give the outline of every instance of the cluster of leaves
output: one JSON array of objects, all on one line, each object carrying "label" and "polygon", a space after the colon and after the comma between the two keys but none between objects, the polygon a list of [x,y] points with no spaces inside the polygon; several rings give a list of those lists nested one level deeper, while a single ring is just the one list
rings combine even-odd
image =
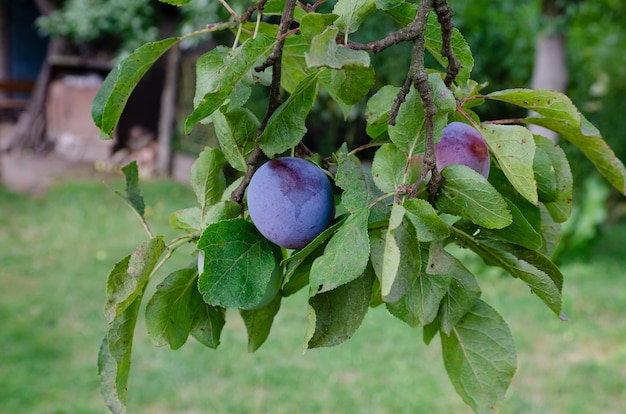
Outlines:
[{"label": "cluster of leaves", "polygon": [[158,28],[154,25],[156,14],[150,0],[109,0],[104,2],[87,0],[66,0],[60,9],[56,10],[49,15],[40,17],[37,21],[38,27],[48,34],[67,37],[80,42],[89,42],[104,38],[115,38],[121,41],[122,50],[129,52],[144,43],[156,40],[158,36]]},{"label": "cluster of leaves", "polygon": [[[479,85],[470,78],[474,58],[460,32],[452,27],[450,9],[445,1],[424,0],[417,5],[400,0],[338,0],[331,13],[317,13],[315,5],[296,4],[295,0],[272,0],[255,3],[242,15],[234,15],[232,21],[213,24],[195,34],[231,28],[238,38],[231,49],[220,45],[198,59],[195,105],[184,126],[187,132],[199,122],[214,124],[221,148],[206,148],[194,163],[190,179],[199,204],[174,213],[169,220],[173,228],[180,229],[183,235],[165,244],[162,236],[154,236],[145,220],[135,164],[126,167],[127,187],[123,196],[140,217],[151,237],[115,266],[108,279],[106,310],[109,327],[98,357],[105,398],[113,412],[123,412],[135,324],[146,285],[181,243],[195,242],[205,261],[198,272],[196,262],[165,277],[146,305],[146,324],[153,343],[177,349],[191,336],[212,349],[218,347],[227,309],[238,310],[248,331],[248,350],[255,351],[267,338],[282,300],[303,289],[308,289],[308,325],[305,330],[305,348],[336,346],[353,336],[370,308],[382,308],[411,327],[422,327],[426,344],[439,333],[445,367],[458,394],[477,412],[488,412],[501,402],[517,367],[513,337],[499,313],[482,300],[478,279],[445,247],[453,242],[470,249],[490,265],[501,267],[523,283],[561,319],[563,275],[550,259],[558,241],[559,225],[570,217],[572,198],[572,175],[564,152],[550,140],[530,133],[523,125],[536,124],[555,130],[584,153],[616,188],[625,192],[626,170],[596,130],[564,95],[555,92],[517,89],[480,94]],[[245,189],[262,156],[271,158],[295,151],[308,156],[332,174],[337,196],[336,217],[331,226],[307,246],[295,251],[280,249],[261,236],[246,215]],[[357,156],[361,148],[349,149],[345,144],[327,159],[322,160],[302,146],[307,118],[322,87],[348,115],[355,104],[366,99],[367,132],[377,150],[370,169],[364,167]],[[93,118],[105,135],[111,135],[130,92],[153,62],[186,37],[175,37],[141,46],[109,74],[93,104]],[[452,165],[439,172],[434,165],[434,146],[448,122],[460,120],[474,125],[484,137],[493,160],[489,180],[465,166]],[[369,55],[404,41],[414,42],[414,52],[404,86],[385,85],[372,92],[376,74]],[[364,20],[384,15],[392,18],[403,28],[378,41],[362,45],[349,40]],[[479,120],[473,109],[488,99],[533,110],[537,115],[515,120]],[[267,85],[268,109],[264,119],[259,119],[245,106],[255,85]],[[223,172],[226,163],[242,176],[228,183]],[[442,66],[438,68],[423,68],[425,50]],[[262,297],[271,283],[282,284],[275,298]],[[279,24],[264,23],[261,17],[274,14],[281,16]],[[189,1],[168,0],[178,5]]]}]

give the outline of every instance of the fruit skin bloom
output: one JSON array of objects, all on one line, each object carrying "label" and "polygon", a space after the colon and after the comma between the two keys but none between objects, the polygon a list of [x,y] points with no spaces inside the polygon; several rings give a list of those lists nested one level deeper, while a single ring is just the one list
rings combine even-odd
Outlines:
[{"label": "fruit skin bloom", "polygon": [[304,247],[327,228],[334,214],[334,203],[332,185],[323,171],[312,163],[296,157],[285,157],[271,160],[260,167],[253,176],[247,190],[247,202],[251,220],[262,235],[274,243],[284,248],[297,249]]},{"label": "fruit skin bloom", "polygon": [[471,168],[487,178],[488,178],[490,170],[490,158],[488,149],[484,140],[480,133],[475,129],[469,125],[459,122],[452,122],[444,128],[442,137],[435,147],[437,162],[437,169],[440,171],[448,165],[459,164],[465,165]]}]

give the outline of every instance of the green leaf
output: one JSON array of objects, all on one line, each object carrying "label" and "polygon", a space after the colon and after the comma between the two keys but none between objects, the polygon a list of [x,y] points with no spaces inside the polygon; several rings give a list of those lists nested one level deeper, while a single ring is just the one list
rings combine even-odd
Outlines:
[{"label": "green leaf", "polygon": [[493,240],[476,238],[457,228],[451,227],[455,235],[464,246],[468,247],[480,256],[487,265],[501,267],[514,277],[518,278],[525,282],[538,297],[557,315],[561,317],[562,300],[561,291],[563,280],[563,276],[557,266],[541,253],[518,246]]},{"label": "green leaf", "polygon": [[[432,259],[440,264],[430,266],[433,262],[423,263],[428,258],[430,262],[430,256],[434,254],[441,254],[434,249],[427,255],[424,250],[421,255],[421,270],[418,266],[411,280],[405,295],[396,302],[387,304],[387,308],[389,312],[412,327],[429,324],[436,318],[440,304],[447,292],[452,278],[448,272],[439,275],[439,270],[443,268],[448,267],[437,258]],[[418,254],[414,247],[411,249],[413,256]],[[408,260],[417,260],[417,258]],[[443,260],[449,260],[447,257]]]},{"label": "green leaf", "polygon": [[[291,95],[296,88],[309,74],[309,70],[304,55],[309,49],[309,45],[303,36],[293,35],[295,36],[288,36],[285,40],[282,57],[281,86]],[[305,17],[311,15],[307,14]]]},{"label": "green leaf", "polygon": [[197,63],[197,76],[196,97],[194,101],[195,108],[185,122],[185,132],[188,133],[199,122],[210,115],[223,105],[231,94],[255,66],[262,63],[274,46],[275,38],[260,34],[255,38],[246,40],[240,47],[228,52],[223,48],[217,48],[202,56]]},{"label": "green leaf", "polygon": [[[540,202],[554,202],[556,199],[556,173],[551,160],[547,153],[540,147],[536,146],[533,165],[534,175],[537,184],[538,198]],[[536,143],[538,138],[544,138],[546,137],[536,136],[535,141]]]},{"label": "green leaf", "polygon": [[508,327],[500,315],[492,308],[479,299],[475,305],[452,330],[450,335],[441,334],[442,349],[445,368],[451,381],[457,392],[470,407],[477,413],[490,413],[497,409],[502,402],[516,370],[517,363],[514,342]]},{"label": "green leaf", "polygon": [[376,4],[375,0],[338,0],[332,12],[340,17],[335,21],[335,25],[346,34],[356,32],[365,19],[376,11]]},{"label": "green leaf", "polygon": [[503,241],[522,246],[531,250],[538,250],[542,247],[543,243],[542,237],[540,233],[540,224],[537,229],[530,223],[528,219],[513,201],[506,199],[508,205],[512,216],[512,223],[508,226],[501,229],[485,229],[468,222],[457,222],[456,226],[463,229],[466,233],[475,235],[475,237],[482,239],[494,239]]},{"label": "green leaf", "polygon": [[253,310],[240,310],[240,314],[245,324],[248,335],[248,352],[253,353],[265,342],[269,335],[274,318],[280,309],[281,299],[281,295],[276,295],[272,301],[266,306]]},{"label": "green leaf", "polygon": [[370,67],[370,61],[369,54],[365,51],[351,49],[337,45],[336,39],[339,28],[331,26],[312,39],[309,51],[305,53],[305,57],[308,67],[325,67],[335,69],[341,69],[348,66],[351,67],[355,66]]},{"label": "green leaf", "polygon": [[105,316],[110,324],[117,318],[142,295],[149,278],[161,255],[165,249],[165,245],[161,236],[147,240],[135,249],[132,254],[128,256],[116,264],[109,276],[107,282],[107,300],[105,306]]},{"label": "green leaf", "polygon": [[266,155],[270,157],[283,152],[297,145],[303,137],[307,130],[305,124],[307,116],[311,110],[317,94],[317,79],[319,71],[310,75],[301,82],[290,96],[272,115],[268,121],[267,125],[263,132],[258,138],[258,144]]},{"label": "green leaf", "polygon": [[[384,194],[375,186],[372,176],[369,171],[362,167],[359,160],[349,155],[343,146],[337,153],[337,160],[338,166],[335,181],[336,185],[344,190],[341,197],[341,203],[348,211],[353,213],[367,206]],[[388,208],[384,203],[380,202],[373,206],[370,213],[370,221],[376,221],[380,220],[388,215]]]},{"label": "green leaf", "polygon": [[541,223],[540,229],[543,241],[542,248],[539,250],[542,254],[549,258],[553,256],[557,249],[561,236],[561,227],[560,223],[556,222],[545,205],[541,204],[540,203]]},{"label": "green leaf", "polygon": [[361,324],[369,307],[373,284],[375,277],[372,270],[369,266],[359,277],[330,291],[318,293],[309,298],[309,325],[306,337],[306,347],[310,349],[314,348],[335,346],[351,338]]},{"label": "green leaf", "polygon": [[92,117],[96,125],[107,137],[112,138],[116,126],[127,102],[132,92],[142,78],[155,61],[180,40],[180,38],[169,38],[157,42],[147,43],[138,48],[116,66],[108,75],[94,98],[92,105]]},{"label": "green leaf", "polygon": [[241,214],[242,207],[236,202],[227,200],[225,201],[220,201],[206,208],[204,212],[204,216],[201,220],[202,212],[199,207],[193,207],[180,210],[172,214],[169,219],[170,225],[173,229],[179,229],[191,232],[201,231],[208,225],[223,220],[235,218]]},{"label": "green leaf", "polygon": [[225,178],[222,168],[226,160],[219,148],[206,147],[199,155],[191,167],[190,176],[190,180],[191,186],[195,193],[198,202],[202,211],[201,217],[203,217],[207,207],[218,202],[221,197],[226,185]]},{"label": "green leaf", "polygon": [[140,191],[139,184],[139,180],[137,162],[134,160],[122,168],[122,172],[124,173],[126,182],[125,192],[123,195],[118,191],[114,192],[124,199],[130,207],[134,209],[140,217],[144,217],[145,207],[145,203]]},{"label": "green leaf", "polygon": [[367,228],[369,212],[369,208],[361,208],[350,215],[345,222],[330,239],[323,255],[317,258],[313,263],[310,274],[310,285],[314,288],[318,288],[317,293],[326,292],[351,281],[360,276],[364,271],[368,261],[370,249]]},{"label": "green leaf", "polygon": [[346,215],[336,219],[334,223],[325,230],[306,246],[300,250],[294,252],[280,263],[285,266],[285,273],[282,291],[282,296],[288,296],[298,291],[305,286],[309,284],[309,278],[310,270],[315,259],[322,255],[327,241],[344,223],[348,216]]},{"label": "green leaf", "polygon": [[[459,72],[455,81],[459,86],[465,85],[469,80],[474,64],[474,60],[469,45],[457,28],[454,28],[451,38],[451,45],[454,53],[461,63],[461,67]],[[437,17],[435,13],[430,13],[425,36],[425,49],[446,69],[449,60],[441,55],[442,46],[441,33],[441,28],[437,21]]]},{"label": "green leaf", "polygon": [[395,125],[389,125],[388,130],[389,136],[392,142],[397,145],[399,149],[408,154],[412,155],[416,153],[423,152],[425,135],[424,126],[424,111],[418,91],[412,86],[403,104],[401,105],[397,116]]},{"label": "green leaf", "polygon": [[428,346],[437,334],[438,333],[440,328],[439,327],[440,324],[438,318],[435,318],[432,322],[428,324],[423,326],[423,342]]},{"label": "green leaf", "polygon": [[417,239],[421,242],[429,242],[435,240],[443,240],[450,236],[450,231],[447,225],[440,217],[430,203],[425,200],[419,199],[412,199],[404,201],[404,207],[406,211],[405,216],[412,222],[417,234]]},{"label": "green leaf", "polygon": [[422,166],[422,157],[414,156],[410,158],[393,144],[384,144],[377,150],[372,163],[372,175],[374,182],[379,189],[385,193],[393,192],[403,185],[409,185],[417,181],[420,177]]},{"label": "green leaf", "polygon": [[382,270],[379,277],[381,284],[381,295],[384,302],[393,303],[400,299],[406,292],[409,288],[411,282],[419,271],[420,267],[420,250],[414,232],[404,220],[405,209],[399,204],[394,204],[392,208],[385,240],[384,254],[382,262]]},{"label": "green leaf", "polygon": [[545,152],[551,160],[551,164],[554,170],[556,186],[555,193],[555,199],[553,202],[545,203],[547,209],[554,220],[558,223],[566,221],[571,216],[573,189],[573,180],[569,163],[562,149],[547,138],[539,136],[535,136],[536,146]]},{"label": "green leaf", "polygon": [[318,246],[308,254],[300,258],[287,262],[285,269],[285,274],[284,283],[281,289],[281,295],[285,297],[292,295],[309,285],[309,278],[311,268],[315,259],[323,254],[325,246],[325,243]]},{"label": "green leaf", "polygon": [[245,108],[236,108],[226,113],[215,111],[211,118],[215,127],[215,131],[223,154],[230,165],[235,169],[242,172],[247,170],[246,160],[254,148],[254,140],[260,123],[254,114],[249,110]]},{"label": "green leaf", "polygon": [[160,2],[170,4],[170,5],[181,6],[188,4],[191,0],[159,0]]},{"label": "green leaf", "polygon": [[301,19],[300,30],[302,37],[309,43],[311,43],[314,37],[322,33],[339,17],[335,14],[318,13],[312,12],[307,14]]},{"label": "green leaf", "polygon": [[537,186],[534,175],[533,166],[535,151],[535,142],[532,135],[529,130],[521,126],[484,124],[480,129],[483,137],[491,153],[495,156],[500,168],[517,191],[530,202],[536,205],[538,201]]},{"label": "green leaf", "polygon": [[149,240],[140,245],[133,253],[116,264],[107,281],[107,301],[105,307],[105,315],[109,323],[108,331],[99,352],[98,363],[98,369],[102,384],[102,393],[108,407],[114,412],[125,413],[125,407],[127,384],[130,367],[133,338],[134,331],[141,302],[148,280],[158,260],[165,248],[162,238],[158,237]]},{"label": "green leaf", "polygon": [[173,229],[179,229],[190,232],[198,231],[202,228],[201,223],[201,209],[198,207],[192,207],[177,211],[170,216],[169,221],[170,227]]},{"label": "green leaf", "polygon": [[374,95],[370,97],[366,105],[365,117],[366,121],[366,132],[372,139],[376,139],[384,135],[388,128],[388,124],[389,114],[400,88],[392,85],[385,85],[378,90]]},{"label": "green leaf", "polygon": [[374,84],[375,78],[374,69],[370,66],[366,67],[362,66],[347,66],[342,69],[325,70],[321,72],[319,80],[321,85],[339,105],[343,112],[345,118],[347,118],[353,106],[359,102],[369,91]]},{"label": "green leaf", "polygon": [[114,413],[126,413],[126,398],[128,378],[130,371],[133,337],[135,327],[140,306],[141,298],[137,297],[114,321],[109,324],[109,328],[100,348],[98,358],[98,372],[101,378],[101,393],[108,408]]},{"label": "green leaf", "polygon": [[437,208],[443,212],[463,217],[485,228],[504,228],[512,223],[511,213],[505,200],[483,176],[465,165],[448,165],[441,173],[444,178],[436,202]]},{"label": "green leaf", "polygon": [[211,305],[229,308],[251,309],[259,305],[264,298],[274,279],[274,271],[277,265],[275,255],[271,244],[256,229],[253,224],[242,219],[234,219],[217,222],[208,226],[203,233],[197,245],[198,249],[203,251],[205,256],[204,271],[200,276],[198,283],[199,290],[203,297],[205,302]]},{"label": "green leaf", "polygon": [[[401,150],[410,155],[425,151],[425,117],[420,95],[416,89],[412,86],[407,96],[405,101],[400,107],[396,120],[396,124],[392,126],[388,126],[389,137]],[[456,102],[454,97],[441,78],[440,74],[436,73],[431,73],[428,78],[428,82],[433,90],[433,99],[438,111],[434,118],[434,122],[435,126],[434,135],[436,141],[441,137],[443,130],[448,123],[448,114],[454,111],[456,107]]]},{"label": "green leaf", "polygon": [[415,232],[408,221],[402,220],[401,214],[404,210],[400,205],[393,205],[388,229],[379,229],[369,232],[371,249],[370,260],[380,283],[380,293],[382,302],[396,302],[405,294],[421,271],[422,265],[421,250],[418,240],[415,236]]},{"label": "green leaf", "polygon": [[451,267],[450,272],[452,279],[447,292],[440,305],[439,314],[439,323],[441,331],[447,335],[450,335],[451,331],[459,322],[475,305],[481,295],[481,290],[473,274],[465,268],[461,261],[450,255],[450,261]]},{"label": "green leaf", "polygon": [[219,345],[222,330],[225,324],[225,308],[213,306],[205,303],[201,295],[196,289],[197,294],[192,295],[193,322],[190,333],[198,342],[212,349],[216,349]]},{"label": "green leaf", "polygon": [[538,117],[533,116],[526,118],[525,122],[545,127],[554,131],[577,147],[591,160],[602,175],[618,190],[624,195],[626,191],[626,170],[622,162],[618,159],[613,151],[602,138],[600,133],[580,112],[568,97],[561,93],[554,91],[523,89],[510,89],[492,93],[486,96],[492,99],[510,103],[533,111],[542,116]]},{"label": "green leaf", "polygon": [[154,345],[159,346],[169,345],[171,349],[178,349],[186,342],[192,327],[193,315],[191,305],[194,294],[200,297],[197,287],[197,271],[195,267],[182,269],[169,274],[156,288],[156,292],[147,303],[146,310],[146,323],[149,335]]}]

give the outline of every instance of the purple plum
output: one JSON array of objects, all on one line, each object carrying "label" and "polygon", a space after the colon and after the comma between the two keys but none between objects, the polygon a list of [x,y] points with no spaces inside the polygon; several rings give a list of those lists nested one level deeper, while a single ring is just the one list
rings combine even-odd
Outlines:
[{"label": "purple plum", "polygon": [[448,165],[457,164],[461,164],[471,168],[487,178],[490,170],[490,158],[488,149],[483,138],[479,132],[471,126],[461,122],[452,122],[444,128],[441,140],[437,143],[435,148],[437,161],[437,169],[440,171]]},{"label": "purple plum", "polygon": [[332,186],[326,174],[317,166],[300,158],[290,157],[283,157],[271,160],[260,167],[253,176],[247,191],[247,200],[250,217],[254,225],[265,238],[284,248],[297,249],[304,247],[327,228],[334,214],[334,202]]}]

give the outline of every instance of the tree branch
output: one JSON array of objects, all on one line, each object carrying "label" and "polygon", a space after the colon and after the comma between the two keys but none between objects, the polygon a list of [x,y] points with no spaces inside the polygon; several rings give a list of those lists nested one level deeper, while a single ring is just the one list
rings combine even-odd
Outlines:
[{"label": "tree branch", "polygon": [[442,47],[441,52],[442,56],[447,58],[448,62],[445,79],[444,80],[445,85],[450,88],[461,68],[461,64],[454,52],[451,43],[452,34],[454,29],[453,10],[446,0],[436,0],[434,6],[441,28],[442,42]]},{"label": "tree branch", "polygon": [[282,55],[285,39],[285,35],[288,31],[293,19],[296,0],[286,0],[284,11],[279,26],[279,30],[277,36],[277,42],[264,64],[258,67],[254,68],[258,73],[272,66],[272,81],[270,87],[268,104],[265,116],[257,131],[254,149],[247,159],[246,163],[248,167],[241,183],[231,194],[231,200],[241,204],[244,196],[245,190],[249,184],[251,179],[257,168],[258,163],[263,154],[263,152],[258,144],[257,139],[264,131],[271,116],[281,104],[281,98],[280,94],[281,90]]}]

